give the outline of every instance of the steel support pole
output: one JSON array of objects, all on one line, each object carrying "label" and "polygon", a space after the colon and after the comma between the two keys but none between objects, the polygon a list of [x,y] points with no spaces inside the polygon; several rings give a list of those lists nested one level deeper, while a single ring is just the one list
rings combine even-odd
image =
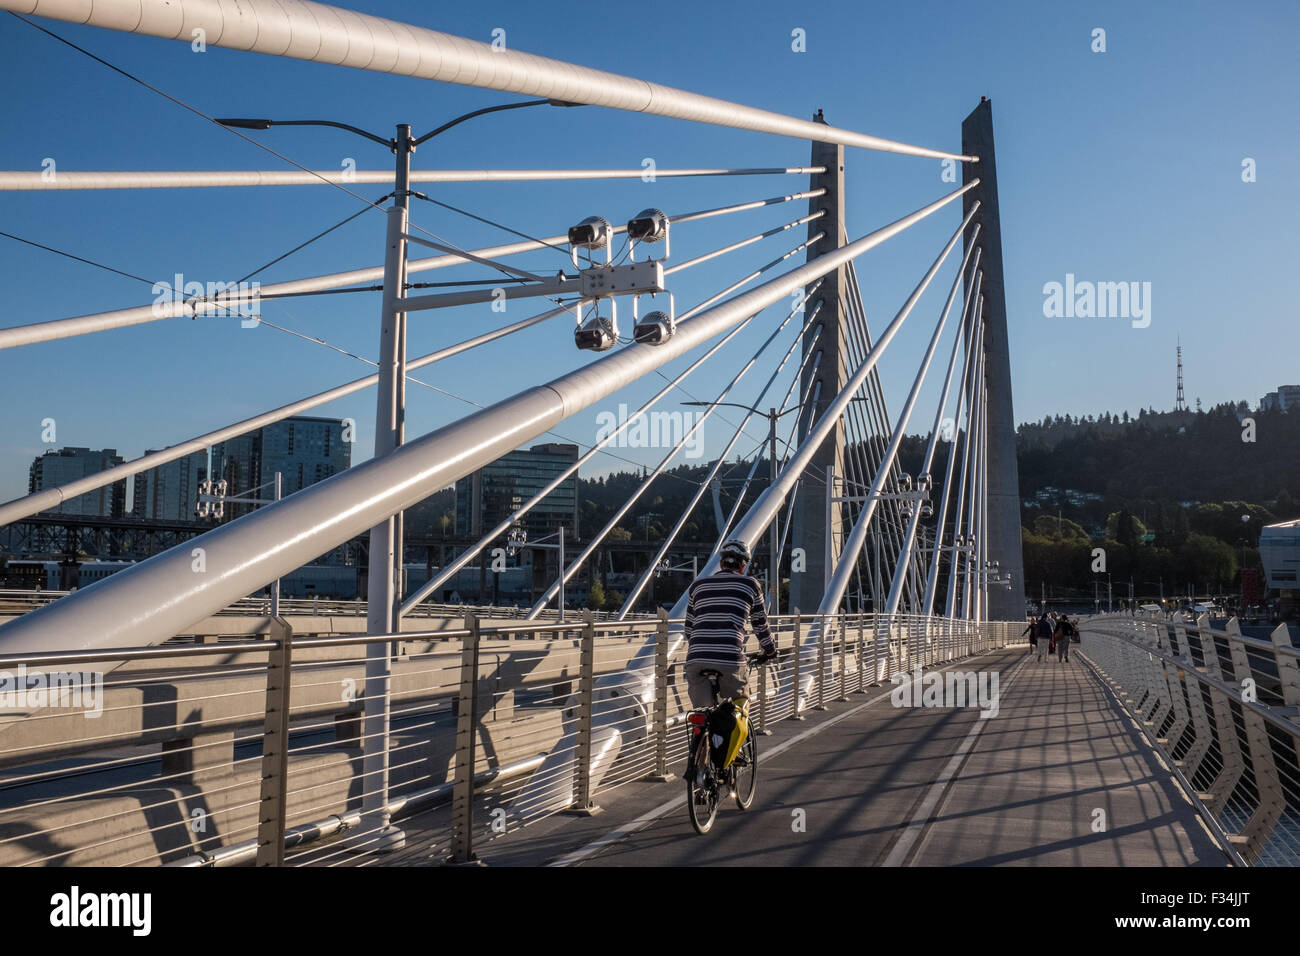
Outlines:
[{"label": "steel support pole", "polygon": [[[398,310],[405,293],[406,275],[410,154],[412,150],[409,124],[397,125],[395,200],[388,213],[380,340],[374,457],[378,459],[394,452],[401,444],[404,425],[404,313]],[[362,821],[352,847],[359,851],[387,853],[403,847],[405,838],[401,830],[391,826],[388,812],[391,642],[374,642],[367,645],[363,745]],[[367,606],[367,635],[394,634],[399,625],[397,580],[401,565],[401,511],[370,530]]]},{"label": "steel support pole", "polygon": [[[278,578],[271,583],[270,604],[270,616],[273,618],[279,618],[280,598],[280,579]],[[281,472],[277,471],[274,477],[274,500],[278,502],[281,498],[282,494],[282,476]]]},{"label": "steel support pole", "polygon": [[[771,613],[774,617],[780,613],[779,589],[781,580],[780,569],[780,535],[779,522],[774,521],[769,524],[769,553],[768,570]],[[777,478],[777,434],[778,410],[770,407],[769,452],[769,487],[774,486]]]}]

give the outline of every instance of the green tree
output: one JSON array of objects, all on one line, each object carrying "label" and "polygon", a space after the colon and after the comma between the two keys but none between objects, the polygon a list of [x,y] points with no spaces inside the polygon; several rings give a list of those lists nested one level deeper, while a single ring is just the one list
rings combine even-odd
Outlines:
[{"label": "green tree", "polygon": [[607,599],[603,583],[599,578],[595,578],[592,582],[590,587],[588,596],[587,607],[592,610],[599,610],[605,607]]}]

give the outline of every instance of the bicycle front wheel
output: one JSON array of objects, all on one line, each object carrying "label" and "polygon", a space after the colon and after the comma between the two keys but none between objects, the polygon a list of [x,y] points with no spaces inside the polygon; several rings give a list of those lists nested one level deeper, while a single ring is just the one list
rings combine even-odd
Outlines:
[{"label": "bicycle front wheel", "polygon": [[743,811],[751,808],[755,799],[758,762],[756,740],[752,727],[747,739],[740,749],[734,762],[735,784],[735,801],[739,809]]}]

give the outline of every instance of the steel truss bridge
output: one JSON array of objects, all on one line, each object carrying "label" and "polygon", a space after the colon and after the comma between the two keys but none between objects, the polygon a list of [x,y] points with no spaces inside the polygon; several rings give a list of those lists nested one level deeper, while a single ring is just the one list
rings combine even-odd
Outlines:
[{"label": "steel truss bridge", "polygon": [[[863,722],[921,746],[934,712],[876,708],[892,680],[974,661],[1011,675],[1003,703],[1050,747],[1066,746],[1079,721],[1037,723],[1030,703],[1051,678],[1015,648],[1025,615],[1015,442],[991,103],[983,99],[961,123],[960,152],[914,145],[748,106],[303,0],[222,4],[198,0],[0,0],[0,8],[49,33],[64,21],[186,42],[201,29],[209,45],[536,97],[491,108],[591,105],[762,133],[811,144],[806,166],[657,170],[657,177],[784,178],[791,184],[712,209],[646,210],[622,225],[591,216],[564,232],[468,250],[431,235],[412,213],[422,183],[640,179],[642,169],[410,170],[413,148],[475,113],[420,136],[403,124],[391,138],[345,126],[394,150],[395,169],[342,176],[295,163],[273,170],[38,173],[0,172],[7,190],[313,186],[351,192],[352,183],[390,183],[383,264],[261,286],[182,290],[174,299],[0,329],[0,348],[38,353],[41,343],[183,318],[250,315],[276,298],[369,288],[381,298],[375,372],[238,422],[224,424],[93,476],[0,504],[0,524],[21,522],[77,496],[373,386],[377,390],[374,458],[0,625],[0,667],[78,674],[35,702],[29,686],[0,700],[0,861],[15,863],[318,864],[475,858],[486,839],[527,860],[530,828],[670,778],[683,757],[683,598],[656,619],[631,612],[718,471],[702,482],[617,613],[576,619],[551,605],[693,435],[729,401],[746,411],[716,461],[723,466],[755,416],[770,420],[748,478],[766,455],[770,471],[761,493],[738,496],[700,573],[713,572],[722,540],[738,537],[767,556],[768,599],[783,658],[755,691],[760,726],[809,727],[771,750],[774,761],[808,759],[823,745],[861,746]],[[1294,656],[1272,644],[1276,706],[1247,701],[1221,676],[1206,622],[1199,624],[1201,655],[1157,627],[1107,619],[1089,626],[1069,687],[1140,723],[1176,768],[1201,807],[1211,835],[1187,851],[1197,812],[1173,810],[1136,827],[1140,844],[1088,840],[1126,862],[1164,862],[1186,851],[1222,861],[1293,861],[1295,792]],[[487,607],[413,619],[439,587],[692,376],[723,387],[603,529],[588,535],[538,601],[523,614]],[[553,482],[411,593],[400,592],[404,510],[685,356],[693,361]],[[405,434],[406,389],[417,371],[569,314],[589,363],[527,386],[423,435]],[[369,535],[369,596],[364,624],[271,603],[267,615],[217,616],[283,575],[363,534]],[[845,154],[863,149],[959,164],[962,184],[864,232],[846,223]],[[930,217],[947,217],[953,229],[888,322],[871,329],[855,265],[862,256]],[[937,808],[961,799],[953,772],[936,770],[922,816],[860,802],[882,780],[861,781],[849,813],[898,814],[891,842],[867,861],[996,862],[939,841]],[[551,299],[537,314],[418,357],[405,351],[409,313],[495,300]],[[690,223],[788,205],[790,221],[707,250],[692,248]],[[764,266],[739,277],[725,273],[726,254],[753,244],[798,235]],[[718,292],[697,303],[676,303],[671,276],[708,265]],[[888,409],[878,370],[885,356],[916,370],[901,408]],[[659,823],[642,816],[559,860],[581,863]],[[550,278],[517,264],[547,246],[569,252],[570,269]],[[898,452],[907,429],[930,432],[918,474],[903,474]],[[892,344],[908,321],[931,329],[923,356],[897,357]],[[471,264],[492,278],[423,284],[417,274]],[[1125,792],[1136,806],[1167,784],[1134,767]],[[941,269],[958,264],[939,309],[917,307]],[[953,761],[984,759],[978,717],[970,727]],[[249,140],[273,121],[204,117]],[[1264,648],[1229,640],[1234,675]],[[746,331],[762,339],[738,367],[729,367]],[[925,382],[942,380],[933,408],[918,407]],[[871,594],[876,614],[848,605],[851,591]],[[668,310],[637,310],[645,295],[668,298]],[[103,716],[89,732],[83,713],[93,697]],[[744,391],[755,368],[769,370],[758,391]],[[871,698],[832,717],[856,693]]]}]

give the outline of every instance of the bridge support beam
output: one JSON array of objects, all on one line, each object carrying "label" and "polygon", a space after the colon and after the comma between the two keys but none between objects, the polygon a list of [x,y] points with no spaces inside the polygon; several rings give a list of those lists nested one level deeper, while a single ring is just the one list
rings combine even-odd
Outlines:
[{"label": "bridge support beam", "polygon": [[1024,581],[1016,437],[1012,398],[997,181],[991,108],[991,101],[982,97],[979,106],[962,122],[962,152],[979,156],[979,162],[963,164],[963,185],[978,178],[980,184],[963,195],[963,214],[968,213],[975,202],[982,203],[975,222],[981,224],[983,317],[984,323],[985,380],[987,389],[987,513],[985,558],[998,562],[1001,571],[1010,575],[1010,591],[1000,586],[989,589],[985,620],[1020,620],[1025,616]]},{"label": "bridge support beam", "polygon": [[[788,607],[818,607],[838,557],[842,533],[841,506],[836,504],[827,511],[827,499],[819,480],[833,467],[835,476],[845,475],[844,454],[845,429],[842,418],[818,449],[804,474],[814,476],[795,501],[791,537],[792,561]],[[846,359],[842,354],[846,344],[848,317],[843,294],[847,283],[847,267],[840,267],[825,275],[815,297],[805,301],[805,310],[812,310],[821,301],[819,337],[812,328],[804,333],[803,356],[819,349],[823,352],[821,362],[805,364],[799,393],[818,396],[813,408],[807,411],[808,421],[821,421],[827,408],[847,384]],[[808,248],[808,262],[837,250],[844,219],[844,147],[829,143],[813,142],[810,165],[824,167],[826,172],[810,176],[810,190],[824,189],[826,193],[810,200],[809,214],[822,211],[824,215],[809,223],[809,238],[823,232],[822,238]],[[802,550],[802,561],[793,560],[795,549]],[[826,123],[819,110],[813,121]]]}]

